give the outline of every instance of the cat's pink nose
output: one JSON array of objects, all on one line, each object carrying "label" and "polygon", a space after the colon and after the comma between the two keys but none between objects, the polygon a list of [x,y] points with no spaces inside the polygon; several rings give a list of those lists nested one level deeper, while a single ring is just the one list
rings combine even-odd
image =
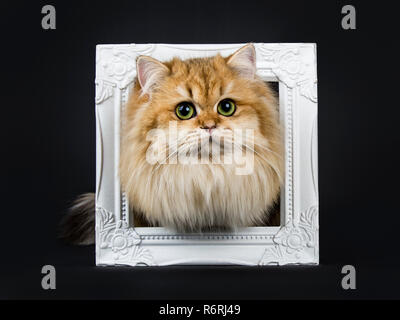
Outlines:
[{"label": "cat's pink nose", "polygon": [[214,124],[212,125],[204,125],[200,128],[203,129],[208,130],[209,134],[211,134],[213,129],[217,128],[216,127],[216,125]]}]

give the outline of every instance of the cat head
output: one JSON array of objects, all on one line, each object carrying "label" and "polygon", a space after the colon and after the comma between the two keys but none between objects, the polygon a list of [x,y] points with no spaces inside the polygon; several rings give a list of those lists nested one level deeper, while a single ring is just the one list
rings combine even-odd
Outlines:
[{"label": "cat head", "polygon": [[[164,156],[169,157],[176,147],[189,153],[198,149],[199,140],[202,145],[211,143],[212,152],[223,148],[223,141],[225,153],[232,149],[228,148],[230,142],[235,145],[235,132],[244,132],[251,129],[254,135],[252,143],[248,140],[250,135],[242,134],[239,144],[246,149],[246,145],[253,149],[261,149],[259,155],[265,155],[265,150],[269,149],[272,156],[279,153],[280,138],[276,96],[269,86],[256,75],[256,52],[253,44],[248,44],[226,58],[218,54],[214,57],[183,60],[175,58],[167,62],[161,62],[151,57],[145,56],[139,56],[137,60],[137,79],[134,91],[133,105],[128,108],[128,118],[135,119],[135,126],[141,129],[132,129],[145,142],[152,130],[165,131],[165,136],[178,142],[176,146],[158,144],[153,141],[152,147],[161,150],[170,150]],[[175,124],[177,131],[171,131],[171,123]],[[260,146],[254,148],[253,143]]]}]

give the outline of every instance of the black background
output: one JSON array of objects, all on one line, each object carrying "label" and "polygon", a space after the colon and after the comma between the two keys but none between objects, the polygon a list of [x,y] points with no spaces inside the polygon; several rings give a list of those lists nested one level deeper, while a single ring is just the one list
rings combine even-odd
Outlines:
[{"label": "black background", "polygon": [[[320,299],[399,298],[400,274],[400,213],[398,208],[399,158],[397,151],[399,144],[398,60],[400,51],[396,50],[398,18],[391,2],[351,1],[357,12],[357,30],[342,30],[341,23],[343,1],[167,1],[157,4],[153,1],[115,1],[106,2],[96,1],[1,1],[1,127],[1,138],[0,298],[12,299],[117,298],[164,299],[253,299],[312,298]],[[123,43],[241,43],[246,42],[317,42],[319,93],[319,174],[320,198],[320,266],[250,268],[237,266],[202,267],[124,268],[94,268],[94,247],[67,247],[56,240],[58,222],[69,202],[78,194],[95,190],[95,120],[94,111],[95,45]],[[55,265],[57,272],[57,290],[44,291],[41,287],[41,267],[46,264]],[[346,264],[355,265],[357,272],[357,290],[344,291],[341,287],[341,267]],[[55,5],[57,12],[57,30],[41,29],[41,7],[46,4]]]}]

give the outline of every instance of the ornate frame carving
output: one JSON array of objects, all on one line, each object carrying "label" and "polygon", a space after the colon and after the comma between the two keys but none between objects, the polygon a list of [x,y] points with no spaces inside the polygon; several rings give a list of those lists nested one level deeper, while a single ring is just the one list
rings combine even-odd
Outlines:
[{"label": "ornate frame carving", "polygon": [[196,45],[152,44],[98,45],[96,55],[96,259],[96,265],[129,265],[212,264],[275,265],[296,264],[319,264],[318,219],[317,83],[316,56],[316,45],[304,43],[294,44],[277,44],[255,43],[257,55],[257,73],[266,81],[279,81],[280,110],[281,120],[284,127],[286,176],[281,199],[281,227],[260,227],[242,228],[236,232],[200,234],[177,234],[165,228],[136,228],[132,225],[126,197],[121,191],[118,175],[120,129],[122,125],[120,116],[128,97],[133,80],[136,75],[135,59],[138,55],[147,54],[163,61],[175,55],[184,58],[215,55],[219,51],[223,56],[231,53],[245,44]]}]

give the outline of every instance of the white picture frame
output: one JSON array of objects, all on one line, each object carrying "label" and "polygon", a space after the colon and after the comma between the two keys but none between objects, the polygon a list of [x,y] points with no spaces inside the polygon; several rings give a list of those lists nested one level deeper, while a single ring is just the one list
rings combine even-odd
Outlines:
[{"label": "white picture frame", "polygon": [[317,86],[316,45],[311,43],[272,44],[266,43],[254,43],[256,49],[257,67],[257,74],[266,81],[279,81],[279,93],[280,115],[284,130],[285,158],[285,179],[281,194],[281,227],[256,227],[242,228],[234,232],[191,234],[181,234],[165,228],[139,228],[134,226],[129,212],[127,199],[121,190],[118,174],[120,144],[121,116],[136,74],[136,58],[140,55],[148,55],[164,62],[174,56],[185,58],[211,56],[219,52],[225,57],[246,44],[202,44],[198,45],[154,44],[98,45],[96,49],[96,244],[96,265],[160,266],[178,264],[198,265],[203,264],[274,265],[299,264],[319,264],[318,188],[317,105]]}]

